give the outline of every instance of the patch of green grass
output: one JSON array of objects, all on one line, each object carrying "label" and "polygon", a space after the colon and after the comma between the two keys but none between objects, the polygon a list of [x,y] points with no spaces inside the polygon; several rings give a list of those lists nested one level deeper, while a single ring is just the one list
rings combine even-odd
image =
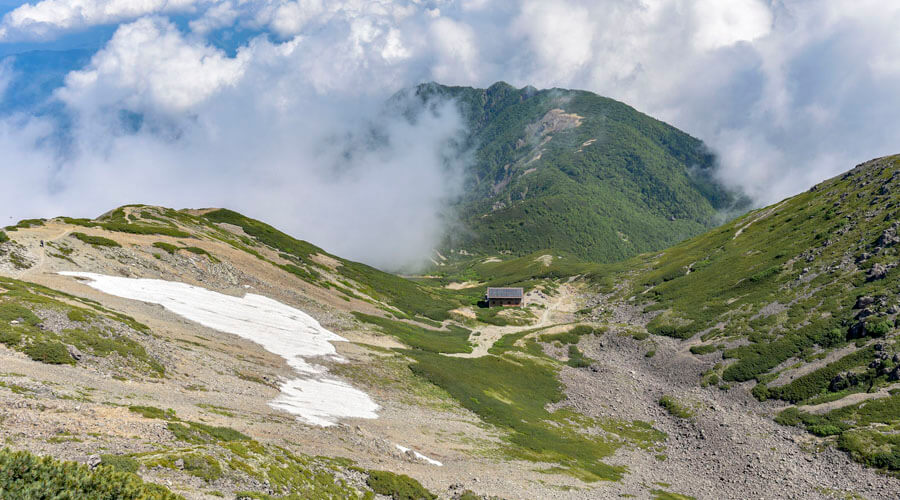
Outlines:
[{"label": "patch of green grass", "polygon": [[664,395],[658,400],[659,405],[665,409],[670,415],[683,419],[690,419],[694,417],[694,413],[689,406],[683,404],[673,397],[668,395]]},{"label": "patch of green grass", "polygon": [[132,473],[120,471],[113,467],[102,466],[92,470],[85,465],[69,462],[59,461],[49,457],[40,457],[24,451],[15,452],[4,448],[0,454],[0,492],[14,492],[16,498],[28,499],[49,498],[89,498],[93,500],[142,500],[151,498],[155,500],[184,500],[181,496],[172,493],[163,486],[143,482],[140,477]]},{"label": "patch of green grass", "polygon": [[139,462],[132,457],[121,455],[101,454],[101,464],[110,466],[120,471],[125,472],[136,473],[140,466]]},{"label": "patch of green grass", "polygon": [[26,387],[17,384],[4,382],[5,381],[0,381],[0,387],[4,387],[10,389],[13,393],[21,395],[30,393],[34,391],[32,391]]},{"label": "patch of green grass", "polygon": [[544,334],[539,336],[539,340],[546,343],[559,342],[563,344],[577,344],[582,336],[587,335],[601,335],[606,330],[586,325],[578,325],[565,332],[553,334]]},{"label": "patch of green grass", "polygon": [[182,441],[199,444],[213,442],[250,441],[249,437],[238,431],[227,427],[213,426],[201,423],[188,421],[183,424],[175,422],[170,422],[166,427],[174,434],[176,438]]},{"label": "patch of green grass", "polygon": [[223,472],[217,459],[209,455],[198,454],[194,453],[190,453],[182,456],[183,464],[183,470],[190,475],[201,478],[208,482],[211,482],[223,476]]},{"label": "patch of green grass", "polygon": [[[406,351],[407,355],[417,361],[410,368],[417,374],[445,390],[463,406],[477,414],[484,421],[508,432],[506,452],[512,458],[559,464],[549,472],[564,472],[587,481],[619,479],[625,468],[604,464],[601,459],[610,455],[625,442],[638,443],[643,446],[651,446],[665,436],[647,424],[635,421],[630,423],[594,420],[567,410],[561,410],[551,413],[546,409],[549,404],[561,401],[564,396],[554,368],[544,363],[520,358],[514,360],[492,355],[471,359],[449,357],[423,351]],[[594,436],[584,431],[596,428],[607,431]]]},{"label": "patch of green grass", "polygon": [[471,330],[453,325],[448,326],[447,331],[433,330],[408,323],[365,314],[358,312],[352,312],[358,320],[378,326],[384,333],[397,338],[405,344],[413,348],[436,353],[466,353],[473,352],[468,340]]},{"label": "patch of green grass", "polygon": [[900,471],[900,437],[893,431],[900,423],[900,392],[887,397],[874,399],[832,410],[824,414],[811,414],[795,407],[791,407],[783,411],[776,417],[776,421],[783,425],[803,426],[809,432],[819,436],[837,436],[837,447],[849,453],[854,460],[869,466],[894,472]]},{"label": "patch of green grass", "polygon": [[703,355],[712,353],[718,351],[718,347],[716,345],[708,344],[702,344],[700,345],[695,345],[690,348],[690,352],[696,355]]},{"label": "patch of green grass", "polygon": [[227,408],[219,406],[207,404],[197,404],[197,406],[206,410],[213,413],[228,417],[233,417],[236,415]]},{"label": "patch of green grass", "polygon": [[67,317],[70,321],[81,322],[85,322],[89,321],[91,313],[83,309],[78,309],[74,308],[67,311]]},{"label": "patch of green grass", "polygon": [[376,493],[390,497],[394,500],[435,500],[437,497],[425,488],[416,480],[408,476],[387,471],[370,470],[366,482],[369,487]]},{"label": "patch of green grass", "polygon": [[568,352],[568,359],[566,363],[569,366],[575,368],[582,368],[590,366],[594,360],[584,356],[582,352],[578,348],[576,345],[569,345]]},{"label": "patch of green grass", "polygon": [[68,352],[66,346],[60,342],[49,340],[47,341],[34,341],[23,349],[23,352],[33,360],[49,364],[67,364],[74,365],[75,361]]},{"label": "patch of green grass", "polygon": [[178,420],[175,410],[169,409],[164,410],[156,407],[148,406],[134,405],[128,407],[129,411],[139,414],[145,418],[159,419],[172,421]]},{"label": "patch of green grass", "polygon": [[88,235],[80,232],[74,232],[69,235],[87,244],[97,247],[120,247],[121,245],[117,242],[111,239],[99,236]]},{"label": "patch of green grass", "polygon": [[651,492],[653,500],[695,500],[695,497],[688,496],[659,489],[652,489]]},{"label": "patch of green grass", "polygon": [[20,221],[15,225],[4,227],[8,231],[15,231],[19,229],[26,229],[34,227],[39,227],[44,226],[46,220],[42,219],[25,219]]},{"label": "patch of green grass", "polygon": [[99,226],[108,231],[127,233],[141,235],[160,235],[178,238],[190,238],[191,234],[182,230],[169,226],[165,226],[141,224],[114,222],[103,223]]},{"label": "patch of green grass", "polygon": [[4,231],[0,230],[0,244],[6,243],[6,242],[10,241],[9,237],[8,236]]},{"label": "patch of green grass", "polygon": [[174,255],[179,248],[178,246],[169,243],[163,242],[155,242],[151,245],[154,247],[162,250],[170,254]]}]

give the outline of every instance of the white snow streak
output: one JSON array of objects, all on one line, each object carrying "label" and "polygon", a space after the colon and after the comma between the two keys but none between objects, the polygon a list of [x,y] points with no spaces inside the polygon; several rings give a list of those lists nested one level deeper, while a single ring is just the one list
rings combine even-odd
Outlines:
[{"label": "white snow streak", "polygon": [[107,294],[161,305],[175,314],[210,328],[239,336],[257,343],[267,350],[284,358],[302,376],[282,383],[280,387],[282,393],[270,405],[296,415],[310,424],[325,426],[333,425],[341,418],[377,418],[378,405],[365,393],[336,378],[327,376],[327,370],[323,367],[310,364],[306,359],[324,356],[340,361],[332,342],[347,340],[324,328],[312,317],[297,309],[260,295],[247,294],[243,297],[234,297],[187,284],[162,280],[123,278],[83,272],[62,272],[63,275],[90,279],[88,285]]},{"label": "white snow streak", "polygon": [[396,448],[400,450],[401,452],[405,454],[411,451],[415,457],[428,463],[432,465],[440,466],[444,465],[442,463],[436,460],[430,458],[416,451],[398,444],[395,444]]}]

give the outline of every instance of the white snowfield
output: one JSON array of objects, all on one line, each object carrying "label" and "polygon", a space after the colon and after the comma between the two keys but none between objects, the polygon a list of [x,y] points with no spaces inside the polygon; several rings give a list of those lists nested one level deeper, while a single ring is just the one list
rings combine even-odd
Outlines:
[{"label": "white snowfield", "polygon": [[336,424],[340,418],[377,418],[378,405],[365,393],[338,379],[328,376],[325,368],[307,362],[313,358],[325,356],[335,360],[341,360],[331,342],[347,340],[324,328],[312,317],[297,309],[260,295],[247,294],[243,297],[234,297],[184,283],[153,279],[139,279],[109,276],[84,272],[60,272],[64,275],[89,279],[88,285],[107,294],[161,305],[175,314],[210,328],[239,336],[257,343],[267,350],[284,358],[300,377],[283,382],[280,387],[282,393],[269,405],[296,415],[301,419],[313,425],[328,426]]}]

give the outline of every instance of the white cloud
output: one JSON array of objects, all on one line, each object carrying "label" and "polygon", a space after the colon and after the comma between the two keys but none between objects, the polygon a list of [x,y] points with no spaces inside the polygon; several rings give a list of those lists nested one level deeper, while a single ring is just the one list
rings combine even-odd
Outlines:
[{"label": "white cloud", "polygon": [[64,31],[118,22],[149,14],[187,11],[197,4],[206,0],[45,0],[32,4],[25,4],[6,14],[0,26],[0,39],[11,38],[43,38],[52,36]]},{"label": "white cloud", "polygon": [[456,22],[450,19],[438,17],[431,25],[430,31],[435,60],[431,68],[431,73],[434,80],[447,84],[461,84],[480,80],[478,70],[480,63],[478,59],[478,44],[475,33],[471,27],[463,23]]},{"label": "white cloud", "polygon": [[[46,136],[53,137],[45,119],[0,118],[0,153],[29,167],[24,191],[11,190],[2,207],[24,216],[101,212],[118,203],[145,201],[178,206],[227,205],[247,210],[341,253],[395,263],[425,251],[439,232],[442,205],[458,186],[457,177],[447,175],[437,151],[460,127],[452,112],[424,118],[417,127],[379,117],[378,108],[394,91],[427,80],[484,87],[500,79],[519,86],[582,88],[621,100],[705,140],[720,154],[722,180],[747,190],[762,204],[807,189],[809,185],[872,157],[896,152],[900,139],[895,110],[900,108],[900,7],[871,0],[835,0],[828,2],[740,0],[729,2],[710,0],[565,0],[561,2],[460,0],[409,1],[233,0],[126,1],[47,0],[12,11],[2,22],[8,36],[48,36],[151,13],[186,12],[192,29],[186,34],[164,17],[141,18],[123,25],[86,68],[71,74],[56,94],[73,118],[66,155],[48,154]],[[264,32],[234,52],[222,52],[203,39],[206,34],[230,27]],[[385,148],[372,148],[365,130],[373,119],[389,138]],[[400,246],[411,252],[393,262],[388,255]],[[99,190],[112,171],[117,189]],[[380,242],[390,232],[398,242]],[[427,210],[404,210],[415,203]]]},{"label": "white cloud", "polygon": [[96,54],[87,68],[70,73],[66,79],[66,85],[59,93],[59,97],[73,108],[83,111],[107,109],[111,106],[118,106],[135,111],[152,111],[157,106],[165,110],[186,111],[216,93],[223,87],[236,84],[243,74],[244,67],[250,54],[242,50],[236,58],[228,58],[223,52],[208,46],[189,43],[172,23],[159,18],[144,18],[120,27],[105,48]]},{"label": "white cloud", "polygon": [[693,5],[693,13],[697,22],[697,27],[693,39],[696,46],[702,50],[716,49],[728,46],[738,42],[751,42],[769,33],[772,22],[772,14],[768,6],[758,0],[698,0]]}]

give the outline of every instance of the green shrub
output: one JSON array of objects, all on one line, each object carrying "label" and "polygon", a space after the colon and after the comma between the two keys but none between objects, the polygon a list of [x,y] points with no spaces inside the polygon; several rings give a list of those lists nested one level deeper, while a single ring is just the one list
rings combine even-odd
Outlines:
[{"label": "green shrub", "polygon": [[93,470],[84,465],[71,462],[58,461],[50,457],[38,457],[26,451],[15,452],[5,449],[0,452],[0,497],[6,498],[7,493],[18,499],[80,499],[103,500],[184,500],[181,496],[172,493],[163,486],[143,482],[136,474],[120,471],[113,467],[99,467]]},{"label": "green shrub", "polygon": [[49,364],[69,364],[74,365],[75,361],[69,354],[66,346],[60,342],[56,341],[34,341],[22,351],[33,360]]},{"label": "green shrub", "polygon": [[101,454],[101,464],[110,466],[120,471],[134,473],[138,471],[139,467],[139,463],[133,458],[121,455]]},{"label": "green shrub", "polygon": [[85,322],[89,320],[88,315],[85,310],[80,309],[76,309],[72,308],[67,313],[67,317],[70,321],[81,322]]},{"label": "green shrub", "polygon": [[161,235],[179,238],[190,238],[191,234],[176,228],[168,226],[162,226],[139,224],[135,224],[115,222],[101,224],[102,228],[109,231],[143,235]]},{"label": "green shrub", "polygon": [[690,408],[682,404],[673,397],[665,395],[658,400],[659,405],[665,409],[671,415],[683,419],[688,419],[693,417],[694,415]]},{"label": "green shrub", "polygon": [[367,485],[376,493],[382,495],[389,496],[394,500],[432,500],[438,498],[425,488],[416,480],[408,476],[394,473],[387,471],[379,471],[373,470],[368,472]]},{"label": "green shrub", "polygon": [[179,248],[178,246],[164,242],[154,242],[152,246],[156,248],[160,249],[170,254],[174,254]]},{"label": "green shrub", "polygon": [[590,366],[593,360],[584,356],[582,352],[580,351],[576,345],[569,345],[568,352],[569,358],[567,361],[567,365],[574,368],[581,368]]},{"label": "green shrub", "polygon": [[176,413],[172,408],[164,410],[159,408],[148,406],[134,405],[129,407],[129,411],[139,414],[145,418],[150,418],[168,420],[177,420]]},{"label": "green shrub", "polygon": [[175,435],[176,439],[197,444],[219,441],[229,442],[234,441],[250,441],[249,437],[238,431],[227,427],[212,426],[196,422],[184,422],[188,425],[174,422],[170,422],[166,427]]},{"label": "green shrub", "polygon": [[182,456],[184,471],[189,474],[203,479],[210,482],[222,477],[223,473],[220,464],[215,458],[208,455],[192,454],[187,454]]},{"label": "green shrub", "polygon": [[690,352],[696,355],[703,355],[712,353],[717,351],[718,349],[716,345],[708,344],[703,344],[701,345],[696,345],[691,347]]},{"label": "green shrub", "polygon": [[120,247],[121,245],[115,241],[104,237],[88,235],[80,232],[74,232],[70,235],[83,242],[96,247]]},{"label": "green shrub", "polygon": [[874,319],[865,322],[865,330],[868,336],[873,337],[882,337],[889,333],[891,329],[891,323],[886,320],[880,321]]},{"label": "green shrub", "polygon": [[8,236],[4,231],[0,230],[0,244],[10,241],[9,237]]}]

